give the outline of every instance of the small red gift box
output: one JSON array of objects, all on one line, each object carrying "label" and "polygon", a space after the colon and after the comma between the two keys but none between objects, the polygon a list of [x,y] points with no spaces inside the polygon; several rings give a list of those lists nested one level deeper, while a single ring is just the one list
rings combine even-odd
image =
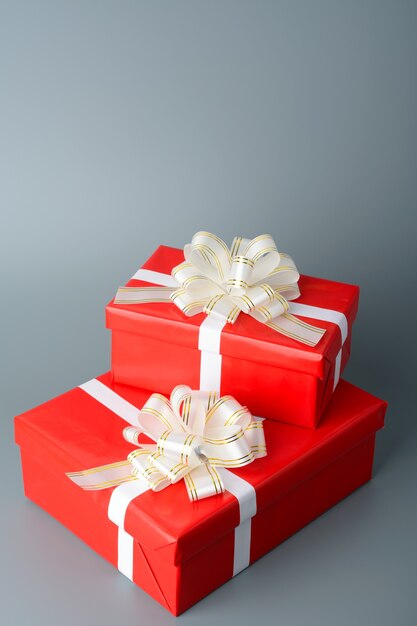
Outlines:
[{"label": "small red gift box", "polygon": [[[106,325],[112,332],[112,373],[115,382],[136,386],[151,390],[156,388],[168,394],[179,380],[195,389],[207,389],[234,396],[254,414],[276,420],[311,428],[315,428],[329,401],[350,355],[352,325],[357,313],[359,289],[355,286],[302,275],[299,282],[301,297],[290,303],[290,311],[303,320],[327,330],[316,347],[311,347],[281,334],[245,314],[241,314],[235,324],[220,324],[203,313],[188,318],[172,303],[109,304],[106,309]],[[184,260],[183,251],[161,245],[144,265],[126,285],[130,287],[149,287],[149,284],[171,286],[175,283],[170,275],[173,268]]]},{"label": "small red gift box", "polygon": [[131,425],[150,394],[143,390],[112,384],[110,374],[106,374],[17,417],[15,421],[16,440],[21,449],[25,493],[174,614],[181,613],[371,478],[376,431],[383,426],[386,403],[343,381],[340,382],[319,429],[313,431],[275,422],[264,421],[267,455],[238,470],[228,470],[225,493],[190,503],[182,480],[157,493],[147,490],[139,480],[101,491],[83,491],[67,477],[66,473],[120,461],[136,447],[124,440],[121,433],[127,422]]}]

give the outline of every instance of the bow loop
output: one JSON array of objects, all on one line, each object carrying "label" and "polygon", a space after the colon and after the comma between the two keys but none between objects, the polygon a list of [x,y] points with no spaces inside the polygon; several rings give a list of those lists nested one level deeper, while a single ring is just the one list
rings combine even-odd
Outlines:
[{"label": "bow loop", "polygon": [[247,245],[243,254],[254,262],[254,266],[252,274],[252,285],[266,278],[270,272],[271,272],[280,264],[280,254],[273,239],[270,235],[261,235],[251,240]]},{"label": "bow loop", "polygon": [[228,271],[230,266],[230,252],[225,242],[215,235],[204,231],[200,231],[193,236],[191,244],[187,244],[184,248],[184,253],[186,260],[192,263],[204,275],[218,283],[223,283],[227,278]]},{"label": "bow loop", "polygon": [[155,446],[152,446],[146,449],[138,449],[131,452],[127,457],[132,466],[131,474],[135,477],[140,477],[141,480],[147,483],[148,487],[154,491],[160,491],[169,485],[170,481],[166,474],[158,471],[158,468],[152,466],[149,462],[149,460]]},{"label": "bow loop", "polygon": [[205,313],[214,317],[222,320],[231,324],[234,324],[237,319],[240,312],[240,309],[237,303],[231,295],[220,294],[211,298],[206,305],[204,309]]},{"label": "bow loop", "polygon": [[205,436],[201,446],[201,450],[209,463],[216,466],[231,467],[240,467],[252,462],[254,458],[253,453],[245,435],[245,431],[240,426],[237,425],[224,428],[211,429],[210,436]]},{"label": "bow loop", "polygon": [[[281,254],[279,263],[268,274],[265,281],[274,289],[284,286],[297,286],[300,276],[293,259],[289,255]],[[300,296],[298,290],[298,294],[296,297]]]},{"label": "bow loop", "polygon": [[250,424],[246,427],[245,432],[246,440],[251,449],[255,459],[263,457],[267,455],[262,419],[256,417],[252,419]]},{"label": "bow loop", "polygon": [[274,318],[279,317],[283,315],[288,311],[289,305],[286,299],[282,295],[278,293],[274,293],[272,299],[268,302],[264,303],[262,306],[258,306],[250,312],[251,316],[260,321],[266,323],[271,322]]},{"label": "bow loop", "polygon": [[196,297],[200,296],[205,297],[218,294],[221,289],[217,283],[199,271],[197,267],[191,263],[185,262],[175,267],[172,271],[173,276],[181,286],[182,289],[188,293]]},{"label": "bow loop", "polygon": [[243,406],[231,396],[223,396],[215,402],[206,415],[206,433],[214,429],[221,428],[225,428],[233,426],[238,426],[244,431],[253,419],[247,407]]},{"label": "bow loop", "polygon": [[193,433],[202,437],[204,430],[206,409],[205,406],[209,399],[205,397],[206,393],[199,395],[195,394],[188,386],[182,385],[176,387],[171,394],[171,404],[174,412],[181,421],[184,429],[189,433]]},{"label": "bow loop", "polygon": [[157,451],[158,455],[162,456],[178,463],[185,465],[196,466],[200,461],[200,455],[201,439],[197,434],[180,432],[167,431],[157,440]]},{"label": "bow loop", "polygon": [[252,283],[252,274],[255,264],[252,260],[244,256],[235,256],[232,260],[228,279],[226,284],[228,293],[232,295],[239,295],[245,292]]},{"label": "bow loop", "polygon": [[175,290],[170,294],[170,300],[187,316],[191,316],[195,315],[204,311],[206,300],[205,298],[198,299],[194,295],[183,288]]},{"label": "bow loop", "polygon": [[[165,485],[174,484],[184,478],[192,470],[200,465],[200,461],[193,464],[187,464],[159,453],[154,453],[148,457],[148,467],[150,467],[164,477],[169,482]],[[138,475],[139,479],[140,475]]]},{"label": "bow loop", "polygon": [[259,309],[269,304],[275,299],[275,292],[267,283],[256,286],[249,287],[244,295],[234,297],[234,300],[238,307],[244,312],[249,314],[252,310]]},{"label": "bow loop", "polygon": [[173,411],[169,402],[165,397],[160,394],[152,394],[138,415],[138,422],[139,426],[144,433],[156,442],[166,431],[178,430],[184,432],[184,427]]}]

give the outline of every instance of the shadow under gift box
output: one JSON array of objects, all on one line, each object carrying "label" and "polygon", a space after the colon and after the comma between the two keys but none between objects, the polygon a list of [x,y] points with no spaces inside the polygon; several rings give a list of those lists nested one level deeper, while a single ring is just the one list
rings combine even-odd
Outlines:
[{"label": "shadow under gift box", "polygon": [[[226,324],[220,335],[220,356],[206,349],[199,350],[203,338],[205,313],[187,317],[172,303],[148,303],[121,305],[110,302],[106,309],[106,325],[112,332],[112,351],[111,364],[114,381],[150,390],[157,389],[162,393],[169,393],[179,380],[195,389],[218,390],[222,395],[231,394],[254,414],[275,420],[312,428],[316,427],[332,395],[336,383],[350,356],[352,326],[357,313],[359,294],[359,288],[355,286],[302,275],[299,282],[301,296],[295,303],[310,306],[310,311],[325,316],[330,311],[332,317],[340,320],[345,333],[343,340],[340,326],[336,323],[317,318],[297,316],[302,320],[325,329],[326,333],[316,347],[311,347],[283,335],[243,313],[240,314],[235,324]],[[161,245],[136,274],[143,280],[134,278],[126,284],[131,287],[150,287],[149,281],[156,280],[153,271],[168,277],[173,268],[184,260],[183,251]],[[221,371],[220,388],[211,382],[216,376],[216,370]]]},{"label": "shadow under gift box", "polygon": [[[107,560],[120,568],[119,542],[127,537],[131,538],[132,580],[176,616],[232,577],[246,549],[248,563],[252,563],[371,478],[376,430],[383,427],[386,403],[345,382],[340,382],[319,429],[309,430],[275,422],[264,421],[268,455],[232,473],[252,485],[256,495],[256,513],[251,519],[242,519],[238,500],[229,492],[194,502],[189,501],[183,481],[156,493],[149,490],[130,501],[124,520],[124,531],[108,519],[108,508],[112,490],[84,491],[68,479],[65,473],[123,460],[134,447],[123,439],[122,432],[127,423],[121,416],[126,410],[130,415],[148,399],[149,393],[135,388],[112,384],[110,373],[98,378],[98,386],[111,398],[106,407],[88,392],[90,382],[15,418],[16,441],[21,448],[25,494],[56,518]],[[236,539],[244,527],[247,546]]]}]

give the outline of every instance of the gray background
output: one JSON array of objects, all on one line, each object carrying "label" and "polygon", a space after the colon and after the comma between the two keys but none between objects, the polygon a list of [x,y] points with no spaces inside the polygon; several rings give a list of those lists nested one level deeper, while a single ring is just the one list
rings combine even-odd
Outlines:
[{"label": "gray background", "polygon": [[416,619],[416,473],[415,346],[416,188],[416,110],[417,14],[415,2],[393,1],[182,2],[184,1],[0,1],[1,175],[1,400],[1,569],[2,619],[9,625],[152,623],[173,624],[175,619],[23,496],[17,447],[13,445],[12,416],[109,368],[109,337],[104,328],[103,305],[160,242],[181,247],[197,229],[209,229],[230,241],[235,233],[250,236],[269,231],[304,272],[362,285],[360,312],[354,333],[354,351],[345,377],[390,402],[386,429],[379,435],[374,480],[179,618],[178,623],[250,624],[273,619],[285,625],[414,624]]}]

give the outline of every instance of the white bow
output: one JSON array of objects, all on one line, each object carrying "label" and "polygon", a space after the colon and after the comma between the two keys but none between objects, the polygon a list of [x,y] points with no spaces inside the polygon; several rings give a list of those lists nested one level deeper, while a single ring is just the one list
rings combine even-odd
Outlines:
[{"label": "white bow", "polygon": [[[153,394],[138,415],[138,427],[131,426],[124,428],[123,435],[126,440],[139,446],[128,455],[127,460],[78,472],[72,472],[67,474],[75,483],[84,489],[95,490],[107,488],[132,480],[142,480],[152,490],[159,491],[184,478],[189,498],[193,501],[224,492],[224,485],[216,467],[238,468],[250,463],[255,459],[266,455],[266,448],[262,420],[251,415],[247,408],[242,406],[231,396],[218,397],[216,392],[192,391],[188,386],[180,385],[173,390],[170,400],[159,394]],[[139,437],[143,432],[156,444],[139,443]]]},{"label": "white bow", "polygon": [[303,322],[288,312],[290,301],[300,297],[300,292],[298,286],[299,274],[291,257],[278,251],[274,241],[270,235],[261,235],[251,240],[235,237],[230,249],[219,237],[207,232],[198,232],[193,237],[191,243],[184,247],[185,262],[173,268],[172,275],[179,284],[177,289],[161,287],[155,288],[120,287],[116,295],[115,304],[135,304],[147,302],[167,302],[171,299],[185,315],[190,316],[203,312],[228,322],[234,324],[242,311],[280,333],[311,346],[315,346],[321,338],[325,330]]}]

